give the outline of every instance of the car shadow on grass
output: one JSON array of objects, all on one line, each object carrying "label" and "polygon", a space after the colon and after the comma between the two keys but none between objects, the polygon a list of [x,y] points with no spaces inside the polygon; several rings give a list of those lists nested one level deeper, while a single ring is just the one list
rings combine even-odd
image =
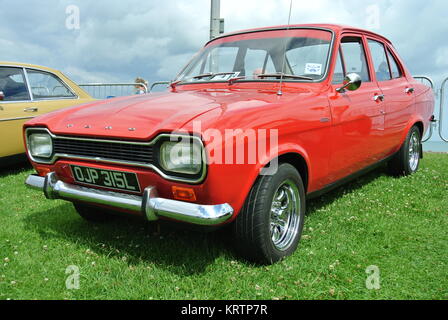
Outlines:
[{"label": "car shadow on grass", "polygon": [[118,216],[113,216],[111,221],[100,224],[87,222],[78,216],[71,203],[65,203],[48,210],[33,213],[25,219],[25,228],[33,232],[37,232],[43,240],[50,239],[61,239],[61,243],[71,242],[80,247],[76,253],[84,253],[87,249],[96,254],[110,258],[124,261],[130,266],[155,264],[175,274],[183,276],[189,276],[206,272],[207,266],[213,263],[219,257],[223,255],[232,257],[232,253],[226,246],[223,236],[223,232],[200,232],[182,229],[166,223],[149,223],[141,219]]},{"label": "car shadow on grass", "polygon": [[380,178],[384,176],[390,176],[388,173],[387,166],[383,165],[359,177],[316,198],[308,200],[307,207],[306,216],[310,216],[319,210],[329,205],[343,196],[347,194],[355,192],[367,185]]},{"label": "car shadow on grass", "polygon": [[[81,247],[81,253],[88,249],[93,253],[115,259],[121,259],[131,266],[136,266],[142,264],[153,264],[161,266],[175,274],[183,276],[205,273],[209,265],[214,263],[217,258],[224,256],[224,260],[237,260],[245,264],[251,264],[235,253],[229,228],[209,233],[187,230],[186,224],[154,223],[149,223],[139,219],[120,216],[114,216],[109,222],[102,224],[95,224],[84,221],[76,212],[71,204],[61,202],[61,204],[45,211],[35,212],[25,218],[25,225],[28,230],[38,233],[42,239],[61,239],[62,243],[69,241]],[[386,168],[380,167],[359,178],[309,202],[306,215],[309,216],[340,198],[345,194],[355,192],[366,185],[387,174]]]},{"label": "car shadow on grass", "polygon": [[33,168],[32,167],[30,163],[26,160],[23,160],[16,163],[11,163],[13,164],[7,163],[0,163],[0,178],[2,178],[11,175],[15,175],[23,171],[29,170]]}]

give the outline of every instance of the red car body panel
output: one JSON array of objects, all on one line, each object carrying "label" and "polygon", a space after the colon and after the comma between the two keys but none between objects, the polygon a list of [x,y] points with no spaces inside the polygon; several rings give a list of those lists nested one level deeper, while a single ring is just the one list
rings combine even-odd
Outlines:
[{"label": "red car body panel", "polygon": [[[290,154],[301,158],[307,166],[306,190],[308,194],[318,191],[397,152],[411,127],[417,123],[425,133],[434,109],[434,96],[431,89],[414,80],[388,39],[368,31],[333,25],[300,25],[293,28],[323,28],[333,31],[334,41],[327,79],[318,83],[283,82],[282,96],[277,95],[279,82],[251,82],[188,84],[175,86],[170,92],[106,100],[65,109],[33,119],[25,127],[47,127],[53,134],[139,141],[150,141],[159,134],[182,131],[203,137],[206,130],[212,128],[224,134],[224,129],[277,129],[279,134],[278,149],[273,152],[276,156]],[[37,168],[46,168],[57,173],[64,182],[74,183],[68,164],[82,164],[100,168],[136,172],[141,186],[155,186],[162,197],[172,199],[172,186],[188,187],[194,189],[198,203],[203,204],[229,203],[234,209],[234,219],[243,205],[246,197],[261,169],[273,159],[267,157],[255,164],[209,164],[205,180],[198,185],[168,181],[152,170],[141,168],[67,159],[60,160],[52,165],[32,164]],[[363,84],[359,90],[345,94],[338,93],[336,89],[341,86],[331,84],[341,38],[347,35],[361,36],[367,49],[367,38],[382,42],[393,54],[404,72],[401,78],[383,82],[376,81],[372,63],[368,63],[373,81]],[[285,36],[281,26],[271,31],[250,30],[217,39],[207,44],[258,37]],[[379,94],[386,94],[387,100],[380,102],[373,101],[373,97]],[[201,132],[195,132],[194,121],[201,121]],[[406,89],[413,87],[414,94],[406,93]],[[310,35],[315,30],[306,30]],[[371,62],[370,52],[366,55]],[[207,149],[209,141],[204,141]],[[83,128],[88,124],[90,129]],[[106,130],[109,126],[114,129]]]}]

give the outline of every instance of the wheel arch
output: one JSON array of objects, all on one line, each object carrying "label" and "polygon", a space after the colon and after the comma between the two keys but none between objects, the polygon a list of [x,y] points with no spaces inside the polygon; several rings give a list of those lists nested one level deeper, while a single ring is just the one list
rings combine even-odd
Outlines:
[{"label": "wheel arch", "polygon": [[247,196],[259,177],[264,167],[265,168],[271,168],[271,165],[275,166],[281,163],[288,163],[297,169],[303,181],[304,188],[306,193],[308,192],[310,183],[312,178],[311,173],[310,161],[307,154],[303,148],[297,144],[288,143],[281,145],[277,148],[269,152],[265,153],[263,158],[255,165],[250,167],[250,176],[242,182],[237,196],[232,204],[235,210],[234,216],[231,221],[233,221],[239,214],[240,209],[242,208]]},{"label": "wheel arch", "polygon": [[278,160],[279,164],[282,163],[286,163],[290,164],[295,167],[297,171],[298,171],[302,178],[305,190],[305,194],[306,193],[308,189],[309,179],[309,170],[308,165],[304,157],[299,153],[293,152],[289,152],[278,156]]},{"label": "wheel arch", "polygon": [[[420,120],[416,122],[412,125],[418,127],[420,132],[421,138],[423,138],[424,132],[424,126],[423,121]],[[413,127],[412,126],[410,127],[409,128],[409,129]]]},{"label": "wheel arch", "polygon": [[417,126],[420,132],[422,139],[425,132],[425,129],[423,120],[421,118],[413,117],[408,123],[405,130],[403,130],[402,135],[399,146],[397,146],[397,151],[399,150],[405,141],[408,134],[412,127]]}]

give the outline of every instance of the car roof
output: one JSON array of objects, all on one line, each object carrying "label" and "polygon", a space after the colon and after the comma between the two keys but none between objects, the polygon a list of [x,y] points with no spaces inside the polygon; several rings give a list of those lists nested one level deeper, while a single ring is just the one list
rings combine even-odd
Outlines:
[{"label": "car roof", "polygon": [[53,73],[57,73],[59,72],[58,70],[43,66],[26,63],[16,62],[4,61],[0,61],[0,66],[22,67],[29,68],[38,69],[48,71]]},{"label": "car roof", "polygon": [[360,28],[337,24],[293,24],[289,25],[282,25],[250,29],[244,30],[227,33],[219,36],[209,41],[207,44],[217,39],[234,35],[256,32],[268,31],[277,30],[285,30],[289,28],[306,28],[327,29],[332,31],[338,34],[345,32],[357,32],[377,37],[382,39],[388,43],[392,44],[390,40],[383,36],[371,31]]}]

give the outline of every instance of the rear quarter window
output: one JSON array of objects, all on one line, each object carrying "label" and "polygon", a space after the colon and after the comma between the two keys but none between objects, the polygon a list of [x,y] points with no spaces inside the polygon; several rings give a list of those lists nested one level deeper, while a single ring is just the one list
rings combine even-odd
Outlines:
[{"label": "rear quarter window", "polygon": [[387,52],[390,65],[392,74],[392,78],[394,79],[402,77],[403,74],[402,73],[398,63],[394,56],[391,54],[390,49],[387,49]]}]

